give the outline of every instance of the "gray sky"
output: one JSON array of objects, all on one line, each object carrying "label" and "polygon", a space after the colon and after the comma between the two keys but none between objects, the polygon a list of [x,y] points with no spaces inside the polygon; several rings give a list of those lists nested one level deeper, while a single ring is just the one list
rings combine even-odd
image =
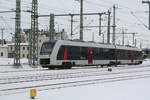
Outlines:
[{"label": "gray sky", "polygon": [[[148,5],[146,4],[142,4],[142,0],[84,0],[84,12],[106,12],[109,8],[112,12],[113,3],[117,6],[116,15],[117,19],[116,24],[117,22],[117,31],[118,33],[122,32],[122,28],[123,29],[127,32],[136,32],[139,34],[136,36],[139,46],[139,42],[142,41],[144,45],[144,47],[149,47],[150,43],[150,33],[148,29],[143,25],[143,23],[148,26],[148,13],[145,13],[145,11],[148,11]],[[80,4],[78,1],[74,0],[39,0],[39,14],[48,14],[52,13],[56,14],[60,14],[67,13],[65,14],[72,13],[79,13]],[[11,35],[7,33],[14,33],[14,20],[15,14],[1,14],[0,17],[0,28],[5,28],[5,38],[8,39],[12,36]],[[56,25],[56,31],[60,30],[64,27],[67,32],[69,36],[70,34],[70,17],[58,17],[55,19]],[[99,42],[100,41],[102,40],[100,36],[98,36],[98,29],[94,29],[86,30],[85,28],[84,33],[84,40],[88,41],[92,40],[92,34],[94,31],[95,35],[95,40]],[[6,10],[15,9],[15,0],[0,0],[0,11]],[[30,28],[30,15],[31,14],[22,12],[22,28]],[[86,16],[86,18],[84,18],[84,25],[98,25],[98,16],[94,16],[92,17]],[[42,29],[46,29],[48,28],[49,18],[39,18],[39,28]],[[31,0],[21,0],[22,2],[22,10],[27,10],[31,9]],[[126,35],[126,43],[125,41],[126,45],[129,40],[130,44],[132,41],[132,36],[130,35]],[[78,27],[79,23],[79,17],[75,17],[74,19],[77,23],[74,23],[74,28]],[[117,35],[117,39],[116,41],[117,43],[121,42],[122,37],[121,35]],[[78,28],[73,32],[78,33],[79,33],[79,28]],[[107,21],[103,21],[103,25],[106,25]],[[79,38],[79,35],[75,35],[74,38]],[[105,15],[102,19],[106,20]],[[103,31],[106,31],[106,28],[104,28]],[[133,12],[133,14],[130,13]],[[106,32],[105,35],[106,37]]]}]

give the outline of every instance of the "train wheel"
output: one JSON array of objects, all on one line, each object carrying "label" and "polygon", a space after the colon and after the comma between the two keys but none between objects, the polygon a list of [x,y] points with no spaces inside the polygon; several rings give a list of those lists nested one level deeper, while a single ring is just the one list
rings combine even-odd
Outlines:
[{"label": "train wheel", "polygon": [[71,69],[72,67],[72,65],[71,65],[67,67],[67,69]]},{"label": "train wheel", "polygon": [[101,68],[104,68],[104,65],[101,65]]},{"label": "train wheel", "polygon": [[72,63],[70,62],[63,62],[62,67],[62,69],[71,69],[72,67]]},{"label": "train wheel", "polygon": [[53,70],[56,68],[54,67],[48,67],[48,69]]}]

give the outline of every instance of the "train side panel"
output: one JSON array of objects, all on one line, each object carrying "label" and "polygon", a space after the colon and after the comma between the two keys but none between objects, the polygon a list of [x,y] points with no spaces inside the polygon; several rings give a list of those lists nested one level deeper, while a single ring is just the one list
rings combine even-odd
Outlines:
[{"label": "train side panel", "polygon": [[[77,42],[61,40],[58,40],[53,48],[53,50],[49,56],[46,57],[51,61],[45,66],[50,67],[60,66],[56,68],[58,68],[65,67],[63,66],[68,66],[69,69],[70,67],[69,66],[77,66],[94,65],[109,65],[117,63],[118,64],[138,64],[142,63],[142,54],[140,49],[128,47],[111,45],[101,44],[92,43],[82,42]],[[41,60],[43,59],[41,54]]]}]

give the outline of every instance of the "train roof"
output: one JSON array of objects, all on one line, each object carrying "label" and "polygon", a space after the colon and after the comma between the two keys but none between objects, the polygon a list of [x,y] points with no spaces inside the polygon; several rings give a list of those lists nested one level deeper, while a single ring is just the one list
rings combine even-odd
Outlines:
[{"label": "train roof", "polygon": [[[90,42],[84,41],[80,41],[66,40],[54,40],[50,42],[57,42],[59,44],[66,45],[79,46],[88,47],[86,46],[91,47],[95,47],[108,48],[112,48],[116,49],[114,48],[120,49],[131,50],[140,51],[142,50],[136,47],[126,46],[118,45],[108,44],[104,43],[106,44],[102,43]],[[49,42],[48,40],[47,42]]]}]

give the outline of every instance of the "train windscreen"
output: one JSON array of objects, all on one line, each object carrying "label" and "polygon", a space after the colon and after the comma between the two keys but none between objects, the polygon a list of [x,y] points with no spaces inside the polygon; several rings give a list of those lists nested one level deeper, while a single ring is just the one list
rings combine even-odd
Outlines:
[{"label": "train windscreen", "polygon": [[44,44],[43,42],[40,53],[42,55],[51,54],[54,46],[55,44],[55,42],[45,42]]}]

